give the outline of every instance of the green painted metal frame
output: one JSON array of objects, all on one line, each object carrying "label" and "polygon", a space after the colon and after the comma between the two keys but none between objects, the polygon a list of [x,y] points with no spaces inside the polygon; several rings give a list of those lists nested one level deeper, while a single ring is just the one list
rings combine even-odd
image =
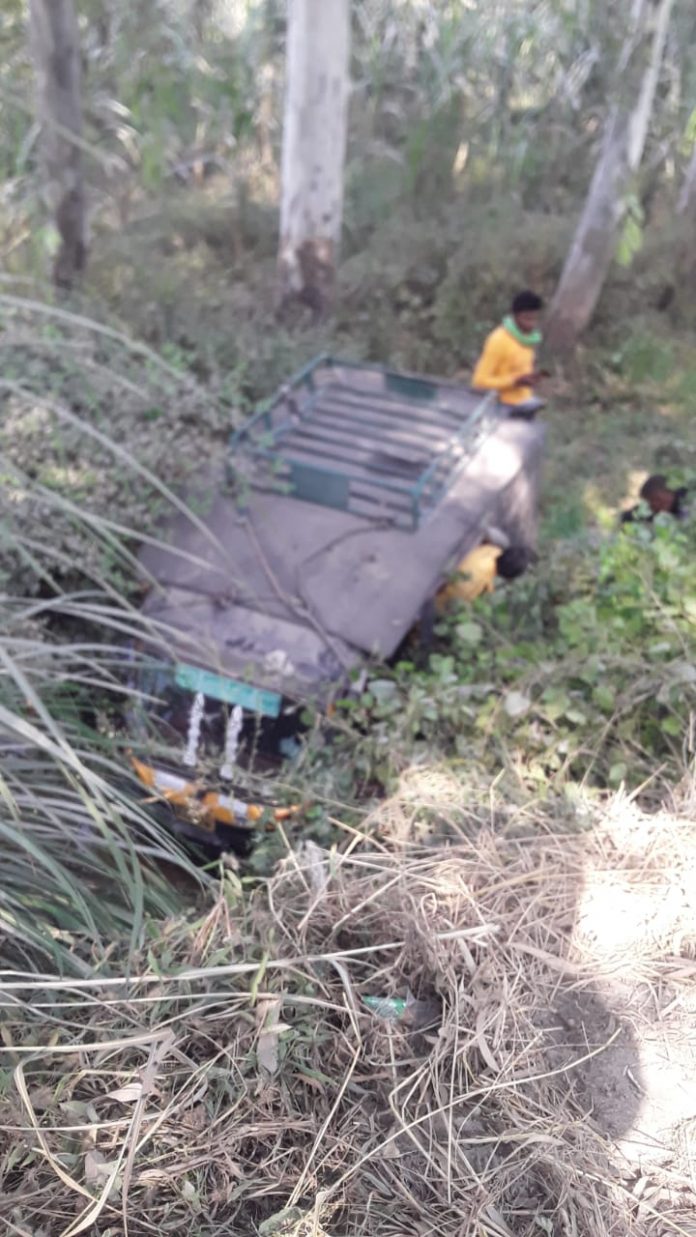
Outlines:
[{"label": "green painted metal frame", "polygon": [[278,693],[241,682],[228,676],[206,670],[184,663],[176,663],[174,670],[174,681],[176,686],[192,693],[199,692],[210,698],[221,702],[240,706],[248,711],[275,719],[280,716],[282,705],[282,696]]},{"label": "green painted metal frame", "polygon": [[[220,673],[184,662],[170,660],[156,661],[152,660],[140,668],[137,675],[137,688],[147,696],[156,698],[173,688],[193,694],[199,691],[208,698],[224,704],[239,705],[247,712],[277,720],[282,711],[283,697],[279,692],[240,681],[225,673]],[[143,699],[137,694],[134,698],[134,707],[139,713],[143,707]]]},{"label": "green painted metal frame", "polygon": [[[457,384],[391,370],[382,366],[339,359],[325,353],[314,358],[258,408],[257,412],[241,427],[233,432],[229,439],[228,476],[231,482],[235,476],[233,457],[236,451],[246,450],[251,456],[288,469],[295,494],[304,500],[343,510],[350,510],[350,478],[338,468],[283,457],[281,447],[283,430],[292,424],[273,426],[272,415],[279,402],[303,388],[310,393],[307,413],[322,392],[315,384],[315,374],[324,368],[376,373],[384,378],[386,389],[414,404],[428,404],[451,415],[455,410],[444,406],[437,398],[442,390],[462,391]],[[399,495],[409,501],[413,529],[421,524],[426,500],[428,509],[436,506],[469,461],[487,426],[487,415],[497,404],[494,392],[483,397],[471,415],[467,416],[460,430],[452,434],[445,451],[437,452],[413,485],[381,479],[370,483],[387,492]],[[436,486],[435,479],[447,453],[453,458],[452,466]],[[253,441],[254,431],[264,427],[270,438],[268,445]],[[455,463],[454,454],[469,439],[473,448]],[[380,392],[365,393],[366,404],[380,400]],[[491,418],[491,427],[498,420]]]}]

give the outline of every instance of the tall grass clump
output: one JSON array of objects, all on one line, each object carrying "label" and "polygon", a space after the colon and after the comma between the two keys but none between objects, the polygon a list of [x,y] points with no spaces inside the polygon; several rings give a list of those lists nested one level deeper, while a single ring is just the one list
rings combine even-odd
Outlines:
[{"label": "tall grass clump", "polygon": [[[6,597],[0,598],[0,834],[4,851],[0,884],[0,956],[14,965],[40,960],[38,965],[69,973],[85,973],[107,955],[109,944],[126,936],[134,946],[142,941],[146,919],[171,914],[182,906],[181,894],[160,870],[164,860],[190,876],[192,892],[201,881],[172,838],[159,827],[142,804],[127,772],[122,743],[99,727],[99,709],[113,712],[126,706],[124,647],[111,643],[116,607],[110,598],[111,622],[101,632],[99,598],[60,597],[48,602]],[[58,640],[50,628],[62,619],[89,634]]]},{"label": "tall grass clump", "polygon": [[[129,940],[132,948],[141,945],[148,918],[168,916],[182,907],[181,881],[172,883],[161,869],[164,861],[187,874],[194,894],[202,880],[172,838],[157,824],[129,778],[122,724],[130,699],[127,648],[148,636],[137,606],[143,582],[136,569],[136,544],[169,505],[182,510],[183,502],[151,470],[147,449],[130,451],[132,432],[119,430],[118,417],[135,417],[162,383],[173,407],[184,389],[190,402],[181,416],[200,406],[201,394],[157,358],[108,328],[37,302],[29,307],[4,302],[1,344],[12,356],[0,383],[0,444],[2,551],[0,558],[0,829],[4,856],[0,881],[0,937],[4,959],[13,965],[34,963],[68,973],[88,973],[92,965],[104,965],[111,942]],[[127,363],[120,367],[109,348],[115,348]],[[134,356],[141,365],[137,382],[133,373]],[[137,534],[125,521],[134,514]],[[121,396],[118,412],[112,412],[113,400]]]}]

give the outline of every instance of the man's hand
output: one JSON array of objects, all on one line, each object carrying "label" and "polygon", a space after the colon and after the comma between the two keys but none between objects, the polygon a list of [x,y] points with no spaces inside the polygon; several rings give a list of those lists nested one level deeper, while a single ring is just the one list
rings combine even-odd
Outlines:
[{"label": "man's hand", "polygon": [[515,381],[515,387],[535,387],[544,379],[550,376],[548,371],[543,370],[538,370],[522,376]]}]

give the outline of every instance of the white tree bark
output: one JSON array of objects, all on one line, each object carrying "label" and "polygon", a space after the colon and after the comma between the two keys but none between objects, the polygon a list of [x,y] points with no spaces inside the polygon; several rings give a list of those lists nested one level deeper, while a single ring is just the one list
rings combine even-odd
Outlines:
[{"label": "white tree bark", "polygon": [[690,317],[694,315],[694,302],[693,291],[696,278],[696,144],[695,144],[677,203],[677,218],[678,232],[676,252],[675,285],[679,302]]},{"label": "white tree bark", "polygon": [[342,227],[350,49],[350,0],[289,0],[285,111],[283,145],[279,271],[281,303],[295,296],[305,301],[317,313],[323,312],[332,300]]},{"label": "white tree bark", "polygon": [[42,152],[45,198],[60,237],[60,245],[54,264],[53,279],[59,286],[70,287],[85,265],[87,252],[85,199],[81,148],[74,138],[80,139],[82,132],[81,73],[78,28],[73,0],[29,0],[30,36],[37,81],[37,110],[42,129]]},{"label": "white tree bark", "polygon": [[689,163],[679,197],[677,208],[678,214],[685,218],[692,218],[696,227],[696,143]]},{"label": "white tree bark", "polygon": [[642,160],[663,58],[673,0],[633,0],[630,34],[617,69],[617,96],[607,119],[601,150],[578,226],[568,254],[552,305],[546,337],[549,348],[569,352],[591,320],[615,253],[620,229],[626,213],[629,189]]}]

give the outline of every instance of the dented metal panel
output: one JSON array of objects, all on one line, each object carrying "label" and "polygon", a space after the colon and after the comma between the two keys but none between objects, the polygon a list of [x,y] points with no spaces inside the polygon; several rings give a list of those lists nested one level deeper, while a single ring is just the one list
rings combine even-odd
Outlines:
[{"label": "dented metal panel", "polygon": [[[367,655],[391,656],[449,569],[495,525],[517,544],[533,545],[536,537],[536,511],[544,434],[541,425],[501,417],[480,442],[417,528],[402,526],[389,517],[389,498],[366,505],[371,515],[343,507],[337,490],[329,506],[301,500],[292,494],[253,484],[253,468],[248,488],[227,493],[219,467],[203,472],[191,497],[199,520],[178,514],[163,533],[168,545],[146,547],[140,557],[155,583],[144,607],[165,647],[183,662],[232,677],[251,686],[296,698],[325,693],[327,687],[345,680]],[[378,430],[384,406],[368,395],[356,414],[370,425],[372,449],[383,462],[398,447]],[[402,470],[411,456],[418,467],[418,436],[405,413],[397,427]],[[446,388],[450,407],[471,408],[472,395],[461,388]],[[391,393],[402,400],[410,376],[391,376]],[[430,400],[427,381],[421,403],[436,419],[443,414]],[[248,464],[246,455],[235,459],[235,477]]]}]

